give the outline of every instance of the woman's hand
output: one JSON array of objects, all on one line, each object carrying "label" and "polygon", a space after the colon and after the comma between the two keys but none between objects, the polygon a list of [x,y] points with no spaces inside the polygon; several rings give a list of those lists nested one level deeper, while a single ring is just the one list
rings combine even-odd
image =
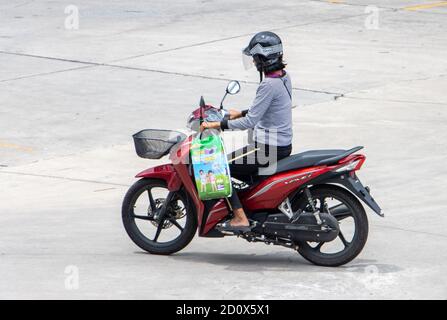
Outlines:
[{"label": "woman's hand", "polygon": [[201,132],[206,129],[216,129],[220,128],[220,122],[202,122],[201,127],[200,125],[200,130]]}]

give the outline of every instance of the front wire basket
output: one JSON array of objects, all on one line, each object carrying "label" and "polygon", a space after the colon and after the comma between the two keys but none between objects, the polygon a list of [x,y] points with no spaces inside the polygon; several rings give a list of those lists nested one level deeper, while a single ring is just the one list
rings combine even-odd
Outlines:
[{"label": "front wire basket", "polygon": [[176,144],[186,139],[186,135],[180,132],[176,131],[169,130],[151,129],[145,129],[133,135],[134,142],[137,155],[140,157],[148,159],[159,159],[168,154],[172,147]]}]

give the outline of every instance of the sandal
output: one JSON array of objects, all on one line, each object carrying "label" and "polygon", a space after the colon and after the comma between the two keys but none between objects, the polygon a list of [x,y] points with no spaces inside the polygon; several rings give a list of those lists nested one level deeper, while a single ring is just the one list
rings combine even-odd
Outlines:
[{"label": "sandal", "polygon": [[246,226],[234,226],[230,224],[231,220],[228,220],[224,222],[217,225],[216,228],[217,229],[220,231],[239,232],[249,232],[254,227],[250,225]]}]

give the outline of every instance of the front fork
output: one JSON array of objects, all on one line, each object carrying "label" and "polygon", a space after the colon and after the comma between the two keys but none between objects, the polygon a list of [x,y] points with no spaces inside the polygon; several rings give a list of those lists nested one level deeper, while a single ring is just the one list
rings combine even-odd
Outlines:
[{"label": "front fork", "polygon": [[170,191],[167,196],[161,208],[160,207],[159,213],[158,211],[155,217],[154,215],[154,220],[160,225],[158,226],[163,225],[163,224],[166,219],[167,209],[170,203],[174,197],[176,191]]}]

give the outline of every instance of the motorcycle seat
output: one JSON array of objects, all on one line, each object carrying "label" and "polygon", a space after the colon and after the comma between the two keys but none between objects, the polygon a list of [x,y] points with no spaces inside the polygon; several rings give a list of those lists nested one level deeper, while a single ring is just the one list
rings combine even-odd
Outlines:
[{"label": "motorcycle seat", "polygon": [[302,168],[314,166],[325,165],[331,165],[337,163],[338,161],[363,148],[362,146],[360,146],[347,150],[338,149],[322,150],[312,150],[292,155],[266,167],[262,167],[258,169],[258,176],[270,175],[278,173]]}]

